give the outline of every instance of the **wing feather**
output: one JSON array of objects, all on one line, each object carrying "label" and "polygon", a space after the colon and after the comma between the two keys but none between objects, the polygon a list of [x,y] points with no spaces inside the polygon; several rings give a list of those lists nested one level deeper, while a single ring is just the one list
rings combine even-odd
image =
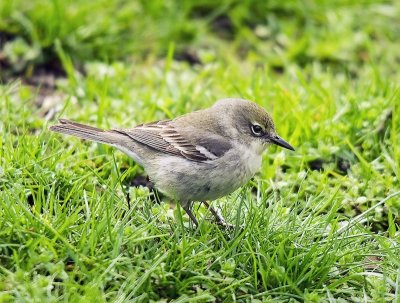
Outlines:
[{"label": "wing feather", "polygon": [[[185,158],[192,161],[203,162],[214,160],[223,155],[231,146],[223,137],[219,140],[214,138],[207,141],[207,136],[203,136],[196,140],[196,135],[189,137],[179,132],[174,126],[172,120],[163,120],[161,121],[138,125],[138,126],[132,129],[115,129],[113,130],[126,135],[133,140],[161,152],[171,154]],[[214,150],[219,152],[214,153]]]}]

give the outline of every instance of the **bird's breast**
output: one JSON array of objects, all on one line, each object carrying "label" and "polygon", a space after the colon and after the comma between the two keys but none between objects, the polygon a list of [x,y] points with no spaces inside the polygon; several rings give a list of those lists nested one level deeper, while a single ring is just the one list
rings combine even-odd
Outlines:
[{"label": "bird's breast", "polygon": [[234,191],[248,182],[260,168],[262,160],[261,155],[244,145],[240,145],[232,149],[219,158],[205,163],[200,163],[188,160],[181,157],[169,156],[164,156],[157,160],[157,164],[148,170],[149,175],[159,189],[163,192],[181,202],[186,201],[192,201],[213,200],[228,194]]},{"label": "bird's breast", "polygon": [[243,174],[248,175],[249,175],[249,179],[250,178],[256,173],[260,170],[262,162],[262,154],[260,153],[259,152],[257,148],[251,145],[247,146],[242,145],[238,147],[238,152],[239,150],[238,157],[241,159],[239,160]]}]

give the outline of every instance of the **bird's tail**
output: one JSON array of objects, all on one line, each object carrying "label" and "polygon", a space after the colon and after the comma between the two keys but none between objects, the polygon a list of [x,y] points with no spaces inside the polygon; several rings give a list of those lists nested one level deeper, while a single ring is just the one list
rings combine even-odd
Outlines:
[{"label": "bird's tail", "polygon": [[65,119],[59,119],[60,124],[51,126],[50,125],[49,130],[56,132],[75,136],[84,139],[111,145],[114,145],[120,143],[121,137],[123,135],[117,132],[104,130]]}]

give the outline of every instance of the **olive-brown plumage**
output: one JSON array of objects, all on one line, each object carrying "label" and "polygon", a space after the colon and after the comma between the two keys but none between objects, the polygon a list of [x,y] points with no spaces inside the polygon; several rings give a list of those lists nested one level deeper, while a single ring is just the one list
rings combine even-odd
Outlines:
[{"label": "olive-brown plumage", "polygon": [[[103,130],[64,119],[60,119],[60,124],[51,126],[49,130],[114,146],[131,157],[144,168],[157,188],[165,194],[181,203],[183,207],[193,221],[197,225],[197,221],[190,209],[192,202],[199,201],[213,200],[228,194],[247,183],[252,176],[260,169],[263,152],[269,144],[275,144],[294,151],[292,146],[278,136],[272,119],[266,111],[255,103],[241,99],[224,99],[217,102],[210,108],[189,113],[171,120],[166,120],[142,124],[130,129],[119,129]],[[210,208],[220,224],[224,220],[214,209]]]}]

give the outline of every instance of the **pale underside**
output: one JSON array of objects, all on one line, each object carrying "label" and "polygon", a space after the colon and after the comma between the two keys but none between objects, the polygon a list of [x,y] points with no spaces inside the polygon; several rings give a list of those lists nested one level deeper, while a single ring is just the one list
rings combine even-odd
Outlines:
[{"label": "pale underside", "polygon": [[[178,201],[184,205],[193,201],[213,200],[226,195],[243,185],[258,171],[261,165],[261,153],[256,152],[257,148],[250,148],[239,143],[231,143],[223,137],[212,134],[200,134],[187,137],[183,131],[178,132],[174,127],[173,122],[167,120],[138,126],[130,130],[117,129],[113,130],[128,137],[137,144],[126,146],[113,145],[127,154],[144,167],[150,178],[159,190]],[[146,157],[142,157],[142,153],[146,153]]]}]

